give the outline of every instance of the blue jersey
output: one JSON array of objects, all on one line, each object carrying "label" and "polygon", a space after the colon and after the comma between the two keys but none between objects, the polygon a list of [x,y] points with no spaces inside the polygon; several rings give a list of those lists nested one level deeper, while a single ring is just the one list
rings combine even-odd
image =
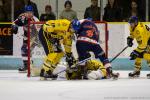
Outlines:
[{"label": "blue jersey", "polygon": [[78,37],[84,37],[94,40],[98,42],[99,38],[99,32],[97,27],[94,22],[93,22],[89,20],[84,20],[81,24],[80,28],[77,33],[78,35]]}]

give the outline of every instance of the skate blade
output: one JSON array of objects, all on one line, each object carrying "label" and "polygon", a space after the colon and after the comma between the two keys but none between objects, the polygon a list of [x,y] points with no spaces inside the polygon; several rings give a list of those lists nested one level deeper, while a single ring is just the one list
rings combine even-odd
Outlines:
[{"label": "skate blade", "polygon": [[137,75],[133,76],[129,76],[130,79],[133,79],[140,78],[140,75]]},{"label": "skate blade", "polygon": [[56,80],[56,78],[50,78],[40,77],[41,82],[42,81],[47,80],[47,81]]},{"label": "skate blade", "polygon": [[44,77],[40,77],[41,82],[42,81],[46,80],[48,79]]},{"label": "skate blade", "polygon": [[27,73],[27,69],[26,71],[17,71],[20,73]]}]

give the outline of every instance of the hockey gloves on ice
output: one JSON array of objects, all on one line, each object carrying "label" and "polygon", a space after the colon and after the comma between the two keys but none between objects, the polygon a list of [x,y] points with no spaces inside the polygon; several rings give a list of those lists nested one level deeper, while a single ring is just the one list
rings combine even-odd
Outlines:
[{"label": "hockey gloves on ice", "polygon": [[134,60],[138,57],[139,58],[143,58],[143,56],[144,52],[139,52],[135,50],[134,49],[130,55],[130,60]]},{"label": "hockey gloves on ice", "polygon": [[16,25],[12,25],[11,28],[12,28],[11,32],[14,34],[17,34],[18,30],[18,26]]},{"label": "hockey gloves on ice", "polygon": [[127,45],[130,47],[134,46],[133,45],[133,39],[129,37],[127,39]]}]

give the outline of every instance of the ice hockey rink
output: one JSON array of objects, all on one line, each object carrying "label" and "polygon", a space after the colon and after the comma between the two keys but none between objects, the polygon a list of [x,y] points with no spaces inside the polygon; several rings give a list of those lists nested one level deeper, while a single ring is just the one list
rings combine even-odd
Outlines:
[{"label": "ice hockey rink", "polygon": [[40,82],[39,77],[32,77],[28,78],[25,73],[20,73],[19,74],[17,70],[0,70],[0,100],[150,100],[150,92],[149,94],[150,88],[150,79],[146,79],[145,75],[149,72],[147,71],[142,71],[141,73],[141,77],[139,78],[133,79],[129,79],[128,76],[129,71],[118,71],[116,72],[120,72],[120,78],[117,80],[107,79],[109,80],[68,80],[70,81],[62,80],[41,81]]}]

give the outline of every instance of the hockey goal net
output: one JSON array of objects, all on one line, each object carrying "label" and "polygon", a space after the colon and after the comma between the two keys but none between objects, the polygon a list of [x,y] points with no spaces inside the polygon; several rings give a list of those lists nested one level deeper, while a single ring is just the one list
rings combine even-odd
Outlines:
[{"label": "hockey goal net", "polygon": [[[42,65],[44,57],[46,56],[43,48],[40,42],[38,37],[38,33],[40,29],[45,22],[29,22],[28,25],[28,71],[27,76],[29,77],[33,75],[31,75],[32,73],[32,68],[35,67],[37,68],[35,69],[40,69]],[[107,23],[105,22],[98,21],[96,22],[95,22],[100,32],[99,39],[100,39],[99,41],[101,46],[106,54],[107,57],[108,55],[108,32]],[[77,57],[76,49],[75,44],[75,42],[73,42],[72,45],[72,49],[73,55]]]}]

